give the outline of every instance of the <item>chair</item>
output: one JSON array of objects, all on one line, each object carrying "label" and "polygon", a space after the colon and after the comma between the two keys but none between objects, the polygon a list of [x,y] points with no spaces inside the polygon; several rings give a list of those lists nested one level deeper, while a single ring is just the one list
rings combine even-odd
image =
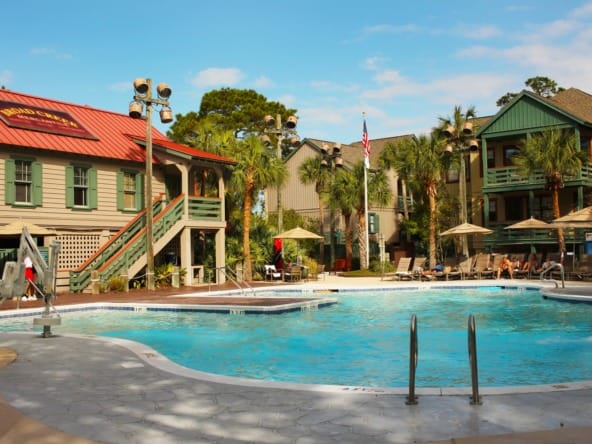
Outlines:
[{"label": "chair", "polygon": [[494,270],[490,266],[490,255],[483,253],[478,253],[476,260],[475,267],[474,271],[475,271],[477,279],[493,278],[494,274]]},{"label": "chair", "polygon": [[477,256],[475,255],[465,259],[460,262],[458,268],[461,273],[461,279],[470,279],[477,278],[478,273],[475,269],[475,265]]},{"label": "chair", "polygon": [[271,280],[271,281],[282,278],[282,273],[277,270],[275,266],[276,265],[265,265],[265,280]]},{"label": "chair", "polygon": [[457,258],[446,258],[443,265],[445,269],[441,272],[436,272],[432,275],[436,278],[440,280],[458,279],[462,279],[462,272],[458,268],[459,264]]},{"label": "chair", "polygon": [[424,266],[428,258],[424,257],[416,257],[413,262],[412,275],[412,279],[415,280],[421,280]]},{"label": "chair", "polygon": [[287,281],[298,281],[302,279],[302,270],[300,266],[296,265],[290,267],[284,271],[284,280]]},{"label": "chair", "polygon": [[403,257],[399,259],[395,273],[394,271],[393,278],[396,280],[401,280],[406,279],[413,280],[413,274],[411,270],[411,263],[413,258],[409,257]]}]

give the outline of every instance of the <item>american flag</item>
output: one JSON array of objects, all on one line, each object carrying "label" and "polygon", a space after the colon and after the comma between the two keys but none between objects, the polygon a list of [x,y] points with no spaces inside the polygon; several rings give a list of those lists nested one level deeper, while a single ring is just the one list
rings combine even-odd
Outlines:
[{"label": "american flag", "polygon": [[369,164],[370,148],[370,142],[367,129],[366,122],[364,119],[363,126],[362,142],[364,149],[364,159],[366,168],[369,168]]}]

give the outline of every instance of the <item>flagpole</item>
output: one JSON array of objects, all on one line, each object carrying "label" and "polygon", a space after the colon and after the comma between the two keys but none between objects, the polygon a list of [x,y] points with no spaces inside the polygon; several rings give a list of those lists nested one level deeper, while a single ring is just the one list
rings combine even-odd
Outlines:
[{"label": "flagpole", "polygon": [[367,177],[367,171],[369,168],[369,150],[370,144],[366,125],[365,116],[365,112],[363,112],[363,134],[364,156],[364,195],[365,217],[365,235],[366,253],[365,262],[366,268],[369,268],[369,241],[368,200]]},{"label": "flagpole", "polygon": [[369,238],[368,203],[367,177],[368,163],[366,161],[364,171],[364,188],[365,210],[365,230],[366,252],[366,267],[369,268]]}]

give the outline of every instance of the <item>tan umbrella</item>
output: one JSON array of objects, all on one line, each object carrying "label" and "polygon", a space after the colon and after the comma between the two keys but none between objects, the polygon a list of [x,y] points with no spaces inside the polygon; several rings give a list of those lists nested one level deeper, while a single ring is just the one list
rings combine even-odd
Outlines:
[{"label": "tan umbrella", "polygon": [[493,233],[493,231],[487,228],[472,224],[464,223],[457,226],[451,228],[439,234],[442,236],[450,236],[473,235],[480,234],[485,235]]},{"label": "tan umbrella", "polygon": [[6,225],[0,227],[0,236],[10,236],[21,235],[23,228],[27,228],[29,234],[34,236],[55,235],[55,231],[47,229],[27,221],[21,220],[17,220],[19,221],[12,222]]},{"label": "tan umbrella", "polygon": [[298,227],[293,229],[283,232],[275,236],[274,238],[285,239],[289,239],[296,240],[297,246],[297,257],[299,253],[299,245],[298,241],[302,239],[323,239],[323,237],[316,234],[307,230]]},{"label": "tan umbrella", "polygon": [[537,219],[531,216],[530,218],[508,226],[504,228],[505,230],[514,229],[546,229],[553,228],[549,224],[543,221]]},{"label": "tan umbrella", "polygon": [[553,223],[588,223],[592,224],[592,205],[581,210],[573,212],[554,220]]},{"label": "tan umbrella", "polygon": [[298,227],[293,229],[286,231],[274,236],[274,238],[287,239],[293,239],[297,240],[302,239],[322,239],[323,237],[304,229]]}]

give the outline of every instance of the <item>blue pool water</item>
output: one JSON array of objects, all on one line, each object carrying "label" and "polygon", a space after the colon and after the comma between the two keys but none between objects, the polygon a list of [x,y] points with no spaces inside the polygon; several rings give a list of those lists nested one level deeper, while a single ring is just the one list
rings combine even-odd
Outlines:
[{"label": "blue pool water", "polygon": [[[147,344],[178,364],[203,371],[224,375],[290,382],[383,387],[407,387],[409,375],[409,332],[411,315],[416,313],[419,345],[419,358],[416,381],[418,387],[471,387],[467,348],[467,317],[471,314],[475,315],[480,386],[501,386],[557,383],[591,379],[592,361],[592,305],[564,303],[543,299],[537,290],[489,288],[413,290],[335,293],[340,303],[314,311],[285,313],[280,315],[240,315],[176,312],[81,312],[64,315],[61,327],[54,327],[54,333],[69,332],[96,334],[129,339]],[[31,329],[31,319],[14,321],[0,320],[0,330]]]}]

